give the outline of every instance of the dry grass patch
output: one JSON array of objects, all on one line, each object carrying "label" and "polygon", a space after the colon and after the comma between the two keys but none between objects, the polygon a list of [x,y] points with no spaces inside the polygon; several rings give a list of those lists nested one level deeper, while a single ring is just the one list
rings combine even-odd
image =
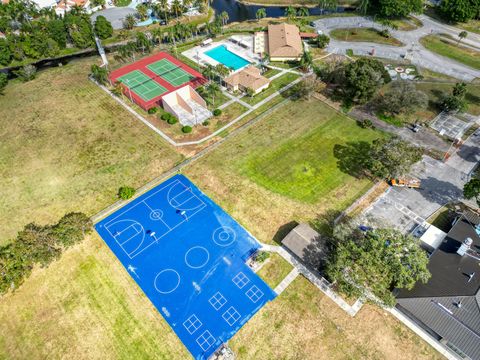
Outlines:
[{"label": "dry grass patch", "polygon": [[0,96],[0,126],[0,176],[4,183],[0,190],[0,243],[11,237],[25,224],[31,222],[45,223],[53,221],[69,211],[82,211],[88,214],[93,214],[115,201],[117,189],[123,185],[138,187],[168,169],[182,158],[156,134],[136,119],[87,78],[92,58],[74,62],[66,66],[40,72],[37,79],[27,83],[13,81],[8,85],[4,96]]},{"label": "dry grass patch", "polygon": [[2,340],[0,342],[0,358],[9,359],[151,359],[186,359],[190,355],[162,317],[99,237],[94,234],[78,245],[64,253],[61,259],[53,263],[47,269],[36,269],[31,276],[19,290],[2,298],[0,330]]},{"label": "dry grass patch", "polygon": [[271,253],[269,257],[266,261],[269,261],[256,273],[273,289],[286,277],[293,268],[292,266],[277,253]]},{"label": "dry grass patch", "polygon": [[385,311],[367,304],[353,319],[348,315],[301,275],[274,301],[266,306],[237,333],[229,343],[240,359],[302,359],[306,360],[333,359],[401,359],[444,359],[437,352]]}]

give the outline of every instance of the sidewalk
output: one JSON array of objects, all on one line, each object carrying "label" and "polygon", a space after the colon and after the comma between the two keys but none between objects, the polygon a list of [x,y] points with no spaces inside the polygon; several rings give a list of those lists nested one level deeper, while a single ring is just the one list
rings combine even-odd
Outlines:
[{"label": "sidewalk", "polygon": [[[263,251],[275,252],[284,258],[288,262],[301,274],[333,301],[352,317],[356,315],[363,305],[363,301],[359,299],[351,306],[331,289],[331,284],[325,279],[315,274],[298,261],[297,259],[281,246],[270,245],[261,243]],[[283,280],[288,282],[287,278],[291,275],[293,277],[292,272]],[[279,285],[274,291],[280,290]],[[290,282],[294,280],[292,278]]]}]

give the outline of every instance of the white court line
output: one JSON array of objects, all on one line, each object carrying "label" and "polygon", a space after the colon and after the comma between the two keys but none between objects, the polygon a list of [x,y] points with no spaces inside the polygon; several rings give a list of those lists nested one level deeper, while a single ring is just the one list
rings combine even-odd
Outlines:
[{"label": "white court line", "polygon": [[[125,219],[114,222],[114,223],[107,226],[105,226],[105,228],[113,239],[121,246],[132,239],[136,236],[142,232],[143,232],[143,234],[142,243],[145,236],[145,230],[141,224],[137,221],[132,219]],[[122,233],[128,229],[129,229],[134,226],[135,225],[136,225],[140,226],[141,230],[136,233],[136,234],[129,237],[128,239],[121,243],[117,239],[117,237],[121,235]],[[129,221],[133,222],[132,223],[132,224],[128,226],[122,231],[118,233],[112,234],[112,233],[109,228],[116,224],[123,222],[127,222]]]},{"label": "white court line", "polygon": [[[170,188],[169,192],[166,194],[168,195],[172,187],[181,184],[184,188],[188,188],[184,183],[179,180],[175,180],[174,182],[165,185],[144,199],[141,200],[131,207],[121,212],[111,220],[104,224],[104,227],[108,228],[111,224],[115,222],[118,218],[131,211],[141,203],[147,204],[146,201],[151,198],[165,189]],[[184,219],[176,225],[168,230],[158,237],[154,236],[155,241],[144,247],[141,251],[137,253],[133,256],[124,251],[130,259],[131,259],[138,255],[144,251],[170,232],[178,227],[188,220]],[[192,194],[201,204],[194,209],[198,209],[196,211],[189,215],[190,218],[194,216],[202,210],[207,206],[199,197],[190,190]],[[170,204],[167,197],[167,202]],[[114,236],[110,234],[112,237]]]},{"label": "white court line", "polygon": [[[190,187],[185,186],[184,184],[180,182],[183,187],[185,188],[181,192],[177,194],[172,197],[170,196],[170,192],[173,190],[174,186],[171,187],[168,191],[167,196],[167,200],[170,206],[176,209],[179,209],[189,211],[194,210],[201,206],[206,206],[204,202],[194,194]],[[172,204],[172,201],[176,199],[178,197],[184,194],[186,192],[187,192],[192,196],[180,204],[176,205]],[[193,198],[196,198],[200,203],[201,204],[192,208],[186,208],[182,206]]]},{"label": "white court line", "polygon": [[195,314],[193,314],[187,318],[183,323],[183,325],[189,334],[191,335],[197,331],[203,324],[202,323]]},{"label": "white court line", "polygon": [[[162,219],[164,218],[159,218],[159,219],[169,230],[170,231],[173,229]],[[151,212],[157,211],[157,209],[152,209],[145,200],[142,200],[143,203],[149,208]]]},{"label": "white court line", "polygon": [[[154,280],[154,286],[157,291],[162,294],[167,294],[171,293],[177,289],[180,283],[181,278],[180,277],[179,273],[176,270],[172,269],[164,269],[157,274]],[[177,281],[176,285],[172,288],[166,291],[160,290],[157,286],[157,280],[160,275],[167,272],[171,272],[175,273],[177,277]]]},{"label": "white court line", "polygon": [[[196,246],[192,247],[185,253],[184,260],[187,266],[193,269],[199,269],[205,266],[208,262],[210,258],[210,255],[208,251],[205,247],[199,246]],[[188,260],[188,256],[192,250],[196,250],[194,249],[199,249],[203,251],[204,254],[206,254],[206,259],[200,264],[193,266]]]}]

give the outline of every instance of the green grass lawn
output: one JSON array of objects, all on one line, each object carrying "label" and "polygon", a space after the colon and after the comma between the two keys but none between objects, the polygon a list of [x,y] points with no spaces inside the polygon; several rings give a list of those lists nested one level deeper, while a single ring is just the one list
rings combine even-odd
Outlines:
[{"label": "green grass lawn", "polygon": [[416,29],[422,26],[423,24],[421,21],[413,17],[407,17],[409,18],[399,19],[394,19],[390,20],[394,26],[395,26],[399,29],[397,30],[406,31],[411,31]]},{"label": "green grass lawn", "polygon": [[266,98],[275,92],[279,90],[292,82],[298,78],[299,78],[299,75],[291,73],[287,73],[275,79],[270,83],[269,87],[260,93],[251,97],[247,95],[242,98],[242,102],[243,101],[251,105],[254,105]]},{"label": "green grass lawn", "polygon": [[[430,104],[429,106],[429,110],[435,112],[433,113],[438,113],[439,111],[436,104],[440,103],[444,95],[450,93],[454,85],[453,83],[425,82],[419,82],[415,84],[417,89],[423,91],[428,95]],[[465,98],[467,102],[467,107],[466,112],[467,112],[473,115],[480,115],[480,85],[476,84],[468,84],[467,87],[468,90]]]},{"label": "green grass lawn", "polygon": [[0,120],[0,175],[2,179],[0,190],[0,243],[12,237],[27,223],[34,222],[42,224],[55,221],[66,212],[79,211],[92,215],[115,201],[118,188],[123,185],[139,187],[172,166],[183,158],[156,134],[127,112],[108,95],[87,79],[91,63],[95,61],[90,58],[40,72],[35,80],[27,83],[11,80],[0,100],[1,115]]},{"label": "green grass lawn", "polygon": [[264,74],[263,72],[263,76],[266,76],[264,77],[270,78],[279,73],[280,73],[280,70],[274,69],[268,69]]},{"label": "green grass lawn", "polygon": [[270,253],[270,255],[267,261],[269,261],[256,273],[273,289],[288,275],[293,268],[289,263],[276,253]]},{"label": "green grass lawn", "polygon": [[392,37],[385,37],[381,35],[378,30],[371,28],[346,28],[342,29],[335,29],[330,32],[331,37],[337,40],[345,41],[362,42],[369,42],[398,46],[404,45],[398,40]]},{"label": "green grass lawn", "polygon": [[247,111],[248,109],[242,105],[236,102],[235,102],[225,107],[227,108],[222,109],[222,114],[216,117],[211,118],[212,124],[215,123],[212,132],[217,130],[231,121],[235,119],[243,113]]},{"label": "green grass lawn", "polygon": [[468,31],[480,34],[480,20],[470,20],[469,22],[465,23],[456,24],[455,26],[459,27]]},{"label": "green grass lawn", "polygon": [[[217,108],[226,102],[230,100],[226,95],[219,91],[217,93],[213,99],[212,96],[208,94],[202,95],[202,97],[206,100],[209,107],[209,108],[213,109]],[[199,90],[198,88],[197,91]]]},{"label": "green grass lawn", "polygon": [[384,135],[380,132],[362,129],[351,119],[337,112],[317,99],[306,102],[289,102],[228,142],[185,169],[186,175],[190,177],[210,196],[251,231],[260,240],[267,243],[272,243],[276,233],[283,225],[292,221],[309,221],[317,219],[322,223],[327,217],[345,208],[366,191],[372,184],[366,179],[357,179],[339,170],[338,159],[333,155],[334,146],[361,140],[368,141]]},{"label": "green grass lawn", "polygon": [[124,7],[128,6],[131,2],[131,0],[116,0],[114,1],[115,5],[115,6],[120,7]]},{"label": "green grass lawn", "polygon": [[311,118],[315,122],[298,138],[281,140],[275,147],[261,148],[251,151],[248,157],[239,161],[239,166],[245,174],[269,190],[306,203],[315,203],[333,192],[343,184],[348,182],[365,184],[364,181],[354,180],[348,175],[338,169],[337,162],[333,152],[334,146],[357,140],[369,141],[382,136],[379,132],[359,128],[355,122],[332,110],[328,111],[321,102],[312,102],[311,106],[297,104],[293,106],[284,108],[275,116],[281,120],[289,118],[293,127],[295,121],[304,118]]},{"label": "green grass lawn", "polygon": [[429,50],[438,54],[459,62],[476,69],[480,69],[480,52],[471,49],[454,43],[449,42],[448,40],[437,35],[428,35],[419,40],[422,45]]}]

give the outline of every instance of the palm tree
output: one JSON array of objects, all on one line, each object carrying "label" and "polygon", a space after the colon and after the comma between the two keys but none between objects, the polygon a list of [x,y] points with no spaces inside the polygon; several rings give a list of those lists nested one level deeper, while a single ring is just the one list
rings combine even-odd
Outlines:
[{"label": "palm tree", "polygon": [[183,0],[183,6],[185,9],[189,9],[192,4],[192,0]]},{"label": "palm tree", "polygon": [[179,17],[179,13],[181,14],[183,10],[182,4],[181,4],[180,0],[173,0],[172,4],[171,5],[171,9],[175,14],[177,19]]},{"label": "palm tree", "polygon": [[120,81],[117,81],[114,85],[114,86],[111,90],[112,93],[117,96],[121,96],[123,92],[123,87]]},{"label": "palm tree", "polygon": [[177,35],[173,26],[168,32],[167,35],[167,41],[173,43],[174,47],[176,47],[176,39]]},{"label": "palm tree", "polygon": [[266,17],[266,9],[264,8],[259,8],[256,12],[256,16],[255,14],[257,21],[259,21],[261,19]]},{"label": "palm tree", "polygon": [[309,51],[304,51],[304,52],[301,59],[300,60],[300,64],[301,68],[307,71],[310,69],[313,63],[313,60],[312,56]]},{"label": "palm tree", "polygon": [[93,64],[91,67],[91,72],[94,79],[99,83],[103,85],[105,85],[108,81],[108,72],[106,68]]},{"label": "palm tree", "polygon": [[293,19],[296,15],[297,13],[296,9],[292,6],[288,6],[285,10],[285,15],[289,20]]},{"label": "palm tree", "polygon": [[212,99],[212,104],[214,107],[215,101],[215,96],[218,91],[220,91],[220,87],[215,82],[211,82],[207,85],[206,86],[206,90]]},{"label": "palm tree", "polygon": [[338,5],[338,0],[319,0],[319,6],[323,13],[323,10],[336,10],[336,9]]},{"label": "palm tree", "polygon": [[360,2],[358,6],[358,9],[361,14],[366,15],[368,10],[370,6],[370,0],[360,0]]},{"label": "palm tree", "polygon": [[304,7],[303,7],[298,10],[298,16],[300,16],[304,17],[309,16],[309,12],[308,8]]},{"label": "palm tree", "polygon": [[206,77],[207,79],[211,81],[215,74],[215,69],[213,65],[209,64],[208,64],[203,68],[202,73],[202,75]]},{"label": "palm tree", "polygon": [[457,46],[460,42],[460,41],[466,38],[467,38],[468,34],[468,32],[466,31],[461,31],[458,35],[459,41],[458,39]]},{"label": "palm tree", "polygon": [[132,30],[135,25],[137,21],[134,15],[132,14],[128,14],[125,18],[123,22],[123,25],[125,29]]},{"label": "palm tree", "polygon": [[221,64],[217,64],[215,67],[215,71],[220,78],[224,78],[228,76],[230,73],[230,71],[225,65]]},{"label": "palm tree", "polygon": [[122,45],[118,47],[118,50],[119,58],[121,58],[124,60],[128,58],[132,55],[131,52],[132,52],[131,47],[130,47],[127,45]]},{"label": "palm tree", "polygon": [[225,26],[227,23],[229,19],[229,16],[227,12],[225,11],[223,11],[220,15],[220,19],[223,26]]},{"label": "palm tree", "polygon": [[139,16],[142,21],[145,20],[148,16],[148,8],[144,3],[137,5],[136,9]]},{"label": "palm tree", "polygon": [[165,22],[168,22],[169,0],[159,0],[158,1],[156,4],[157,8],[158,8],[159,12],[163,12]]}]

